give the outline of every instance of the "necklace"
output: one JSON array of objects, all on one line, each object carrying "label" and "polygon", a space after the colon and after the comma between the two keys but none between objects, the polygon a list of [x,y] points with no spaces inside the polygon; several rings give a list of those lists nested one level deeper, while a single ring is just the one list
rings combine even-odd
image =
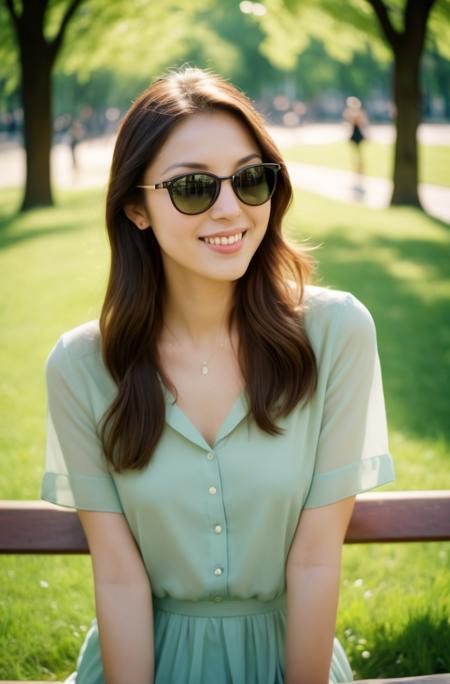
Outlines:
[{"label": "necklace", "polygon": [[[200,369],[200,373],[205,376],[209,373],[209,367],[208,365],[215,350],[213,347],[213,350],[207,359],[202,361]],[[164,322],[164,325],[176,341],[181,344],[179,339]],[[223,348],[224,342],[219,343],[219,347]],[[169,346],[174,346],[169,341]],[[218,335],[217,340],[220,339]]]}]

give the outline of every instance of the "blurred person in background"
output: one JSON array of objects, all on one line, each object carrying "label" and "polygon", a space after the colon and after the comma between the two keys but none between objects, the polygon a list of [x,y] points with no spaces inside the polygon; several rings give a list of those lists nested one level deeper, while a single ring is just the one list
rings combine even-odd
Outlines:
[{"label": "blurred person in background", "polygon": [[364,161],[362,151],[362,143],[367,138],[368,118],[360,100],[357,97],[351,96],[346,99],[346,107],[343,114],[344,121],[347,121],[350,127],[350,134],[349,139],[352,150],[352,160],[353,170],[356,176],[355,190],[363,191]]}]

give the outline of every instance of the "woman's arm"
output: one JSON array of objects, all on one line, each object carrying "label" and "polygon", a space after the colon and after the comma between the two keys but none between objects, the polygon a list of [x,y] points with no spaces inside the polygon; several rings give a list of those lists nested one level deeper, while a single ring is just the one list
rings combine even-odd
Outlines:
[{"label": "woman's arm", "polygon": [[341,553],[346,531],[353,511],[355,495],[327,506],[306,509],[302,512],[296,533],[287,559],[286,572],[288,610],[285,661],[285,684],[328,684],[331,664],[338,602]]},{"label": "woman's arm", "polygon": [[99,631],[100,647],[106,684],[152,684],[154,679],[154,651],[153,614],[151,585],[141,557],[125,518],[121,513],[112,513],[78,510],[78,514],[87,538],[92,560],[95,588],[96,611]]}]

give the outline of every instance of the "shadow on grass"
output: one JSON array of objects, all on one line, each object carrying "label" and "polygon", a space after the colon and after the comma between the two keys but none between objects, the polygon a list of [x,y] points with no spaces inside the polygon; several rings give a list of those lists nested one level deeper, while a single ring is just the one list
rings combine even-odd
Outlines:
[{"label": "shadow on grass", "polygon": [[[450,299],[449,292],[450,262],[449,255],[442,242],[430,240],[401,240],[396,234],[392,239],[378,236],[360,241],[352,239],[348,227],[334,226],[323,240],[324,245],[316,254],[320,263],[318,271],[319,282],[354,293],[370,310],[376,323],[385,392],[389,400],[387,408],[391,427],[422,439],[441,437],[450,442],[450,394],[448,390],[448,378],[450,374],[450,356],[448,352],[450,345]],[[427,283],[427,296],[421,292],[420,282]],[[430,288],[430,282],[436,282],[435,294]]]},{"label": "shadow on grass", "polygon": [[[430,214],[424,209],[422,209],[422,212],[426,218],[432,222],[437,226],[450,231],[450,222],[445,221],[434,216]],[[445,186],[441,186],[444,188],[450,191],[450,189]]]},{"label": "shadow on grass", "polygon": [[63,234],[84,229],[96,222],[100,207],[104,207],[104,201],[101,190],[94,189],[79,191],[68,191],[57,197],[54,206],[37,208],[23,212],[11,208],[8,213],[8,208],[14,205],[17,191],[0,191],[0,199],[5,201],[1,202],[7,209],[0,213],[0,249],[5,249],[29,240],[34,240],[52,234]]},{"label": "shadow on grass", "polygon": [[370,653],[370,658],[364,658],[361,653],[355,651],[351,655],[353,669],[357,671],[360,678],[413,676],[450,673],[450,651],[448,647],[450,640],[450,624],[447,617],[442,611],[441,615],[432,617],[431,613],[411,615],[406,625],[403,629],[383,624],[379,624],[368,649]]}]

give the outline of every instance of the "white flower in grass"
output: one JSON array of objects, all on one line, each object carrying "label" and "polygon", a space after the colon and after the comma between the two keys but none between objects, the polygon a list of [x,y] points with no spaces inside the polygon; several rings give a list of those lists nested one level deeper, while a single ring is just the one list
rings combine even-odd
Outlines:
[{"label": "white flower in grass", "polygon": [[87,631],[87,629],[86,625],[80,625],[79,627],[80,631],[85,632]]},{"label": "white flower in grass", "polygon": [[359,578],[354,581],[354,586],[357,587],[361,587],[363,584],[363,579]]},{"label": "white flower in grass", "polygon": [[345,629],[344,633],[347,638],[349,638],[349,637],[352,633],[352,629],[350,628],[346,628],[348,629]]},{"label": "white flower in grass", "polygon": [[74,637],[79,638],[80,636],[79,632],[77,631],[73,631],[72,633]]},{"label": "white flower in grass", "polygon": [[49,587],[49,583],[45,580],[40,580],[39,585],[40,583],[40,587],[45,589]]},{"label": "white flower in grass", "polygon": [[371,598],[373,594],[374,593],[370,590],[366,590],[363,595],[364,598],[367,599]]},{"label": "white flower in grass", "polygon": [[362,652],[361,655],[364,659],[366,659],[370,658],[371,654],[369,651],[366,650]]},{"label": "white flower in grass", "polygon": [[358,644],[366,644],[367,642],[368,641],[364,638],[360,638],[359,640],[358,638]]}]

